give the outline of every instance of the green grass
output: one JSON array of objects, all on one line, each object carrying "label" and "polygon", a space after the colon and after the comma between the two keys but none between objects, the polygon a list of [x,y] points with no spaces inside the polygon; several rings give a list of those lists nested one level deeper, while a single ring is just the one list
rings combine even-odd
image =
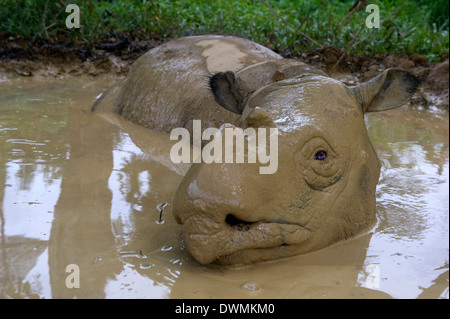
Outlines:
[{"label": "green grass", "polygon": [[[192,34],[218,33],[239,35],[253,40],[286,55],[295,55],[318,48],[318,44],[344,48],[350,53],[357,55],[391,52],[398,55],[418,53],[435,62],[439,60],[439,56],[449,48],[449,27],[448,0],[421,0],[409,1],[397,0],[369,1],[379,6],[381,27],[370,29],[365,27],[364,23],[368,15],[363,8],[352,14],[347,15],[355,0],[267,0],[266,3],[278,13],[276,15],[263,1],[213,0],[173,0],[89,1],[61,0],[57,1],[35,0],[2,0],[0,7],[0,33],[34,39],[60,39],[77,43],[91,44],[100,39],[107,37],[121,38],[125,35],[138,38],[169,38]],[[65,8],[70,2],[80,6],[80,29],[66,29],[65,22],[67,15]],[[306,34],[317,42],[308,41],[301,33]]]}]

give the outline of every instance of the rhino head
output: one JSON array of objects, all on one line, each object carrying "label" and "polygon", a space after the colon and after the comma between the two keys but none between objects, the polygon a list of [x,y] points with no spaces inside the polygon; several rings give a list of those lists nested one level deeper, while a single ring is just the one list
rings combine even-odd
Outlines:
[{"label": "rhino head", "polygon": [[226,264],[259,262],[311,252],[352,237],[370,229],[375,224],[375,193],[380,171],[380,163],[369,139],[364,117],[365,112],[382,111],[400,106],[413,94],[420,81],[408,72],[398,69],[389,69],[375,78],[358,86],[350,87],[321,73],[294,62],[271,61],[236,72],[228,71],[215,74],[210,80],[210,87],[218,104],[230,111],[241,115],[241,127],[276,127],[278,131],[278,168],[274,174],[259,174],[258,165],[247,163],[201,163],[193,164],[179,186],[173,201],[173,213],[177,222],[183,225],[185,246],[192,256],[202,265],[214,262]]}]

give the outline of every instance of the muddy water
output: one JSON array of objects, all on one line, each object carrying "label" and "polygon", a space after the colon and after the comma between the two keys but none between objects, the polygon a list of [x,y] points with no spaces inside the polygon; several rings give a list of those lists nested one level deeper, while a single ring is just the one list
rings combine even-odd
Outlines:
[{"label": "muddy water", "polygon": [[[367,115],[366,119],[372,141],[383,163],[382,175],[377,192],[378,223],[370,233],[312,254],[242,267],[199,266],[185,251],[180,239],[180,229],[171,216],[171,198],[181,178],[164,158],[164,152],[171,148],[168,137],[127,124],[114,117],[101,117],[88,111],[98,94],[115,82],[118,78],[77,78],[56,80],[17,80],[0,82],[0,298],[384,298],[449,298],[449,118],[448,113],[406,107],[384,113]],[[157,205],[169,202],[162,212],[162,222]],[[77,284],[79,277],[79,288],[70,288]]]}]

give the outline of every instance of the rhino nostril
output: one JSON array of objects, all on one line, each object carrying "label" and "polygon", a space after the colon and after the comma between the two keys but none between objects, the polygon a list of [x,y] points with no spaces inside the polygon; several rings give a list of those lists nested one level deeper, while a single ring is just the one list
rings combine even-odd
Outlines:
[{"label": "rhino nostril", "polygon": [[233,229],[240,231],[246,231],[250,230],[250,226],[254,223],[250,222],[244,221],[237,218],[231,214],[228,214],[225,219],[226,223],[230,225]]}]

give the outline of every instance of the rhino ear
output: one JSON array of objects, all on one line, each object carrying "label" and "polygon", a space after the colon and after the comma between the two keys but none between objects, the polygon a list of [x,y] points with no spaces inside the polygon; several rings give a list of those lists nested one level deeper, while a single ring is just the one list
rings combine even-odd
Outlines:
[{"label": "rhino ear", "polygon": [[271,83],[284,79],[285,75],[277,69],[277,61],[267,61],[253,65],[252,65],[236,73],[232,71],[221,72],[217,73],[210,78],[210,87],[214,95],[216,102],[228,110],[241,115],[245,106],[246,98],[250,94],[256,90]]},{"label": "rhino ear", "polygon": [[303,74],[323,74],[323,72],[316,70],[301,62],[295,60],[285,59],[262,62],[248,66],[236,73],[231,71],[221,72],[214,74],[210,79],[209,84],[216,101],[223,107],[235,113],[241,114],[245,106],[247,97],[253,92],[260,88],[271,84],[272,83]]},{"label": "rhino ear", "polygon": [[387,70],[371,80],[354,87],[350,88],[354,95],[363,112],[373,112],[386,110],[402,106],[414,93],[422,81],[422,79],[415,76],[409,72],[401,69],[393,68]]},{"label": "rhino ear", "polygon": [[244,95],[238,90],[237,83],[238,81],[236,73],[232,71],[228,71],[224,72],[220,72],[215,74],[210,78],[209,83],[211,89],[213,93],[215,99],[217,103],[226,109],[237,114],[241,114],[244,107],[243,101],[245,97],[241,95]]}]

